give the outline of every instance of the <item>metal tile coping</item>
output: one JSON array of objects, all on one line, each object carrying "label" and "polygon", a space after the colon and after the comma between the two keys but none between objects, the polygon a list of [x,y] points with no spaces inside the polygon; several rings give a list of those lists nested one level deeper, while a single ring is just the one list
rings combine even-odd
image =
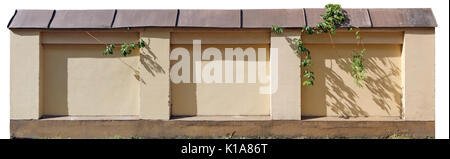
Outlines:
[{"label": "metal tile coping", "polygon": [[[175,9],[169,10],[16,10],[7,27],[11,29],[27,28],[30,29],[106,29],[136,27],[182,27],[205,28],[269,28],[273,25],[288,28],[299,28],[306,25],[310,26],[314,26],[321,21],[320,15],[324,13],[324,9],[314,8],[298,9],[253,9],[231,10],[179,10]],[[350,9],[344,9],[349,18],[342,27],[356,26],[369,28],[396,27],[437,27],[437,23],[432,11],[430,8],[401,8],[379,9],[352,8]]]}]

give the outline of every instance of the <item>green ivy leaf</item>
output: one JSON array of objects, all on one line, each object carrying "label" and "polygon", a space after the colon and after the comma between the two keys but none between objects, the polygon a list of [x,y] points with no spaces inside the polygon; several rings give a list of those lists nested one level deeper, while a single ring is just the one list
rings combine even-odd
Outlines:
[{"label": "green ivy leaf", "polygon": [[144,48],[146,45],[144,41],[144,40],[141,39],[138,43],[138,47],[140,48]]},{"label": "green ivy leaf", "polygon": [[271,29],[274,33],[279,34],[283,33],[284,29],[283,31],[283,28],[276,26],[278,25],[273,25],[271,28]]}]

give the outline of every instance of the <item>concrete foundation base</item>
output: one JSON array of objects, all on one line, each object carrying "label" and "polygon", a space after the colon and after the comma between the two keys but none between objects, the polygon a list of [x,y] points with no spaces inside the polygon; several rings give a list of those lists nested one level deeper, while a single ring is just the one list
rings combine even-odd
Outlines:
[{"label": "concrete foundation base", "polygon": [[261,120],[231,120],[227,121],[219,120],[208,121],[204,120],[170,120],[166,121],[160,120],[136,120],[132,119],[122,120],[45,120],[11,120],[11,138],[111,138],[119,136],[125,138],[135,137],[148,138],[163,138],[218,137],[230,136],[239,137],[307,137],[316,138],[339,137],[366,138],[386,136],[397,134],[420,138],[429,137],[434,137],[435,127],[434,121],[405,121],[399,120],[393,121],[371,120],[366,121],[348,120],[297,120],[293,121]]}]

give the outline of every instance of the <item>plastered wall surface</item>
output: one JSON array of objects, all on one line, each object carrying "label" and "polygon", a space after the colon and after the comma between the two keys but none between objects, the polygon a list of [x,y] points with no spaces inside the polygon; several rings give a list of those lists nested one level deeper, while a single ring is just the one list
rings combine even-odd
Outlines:
[{"label": "plastered wall surface", "polygon": [[[239,49],[240,48],[244,50],[249,49],[253,49],[257,52],[258,48],[264,48],[266,59],[262,62],[265,62],[265,76],[270,75],[269,50],[269,44],[240,44],[229,45],[225,44],[207,44],[201,46],[202,53],[209,48],[217,48],[221,53],[219,61],[222,63],[222,69],[218,72],[210,71],[211,76],[219,72],[222,76],[222,83],[207,83],[203,81],[200,83],[171,83],[171,93],[172,115],[178,116],[195,115],[269,115],[270,107],[269,101],[270,95],[259,93],[260,87],[269,87],[269,81],[265,82],[262,82],[258,80],[257,74],[255,74],[256,82],[252,83],[248,81],[249,64],[253,65],[257,67],[257,61],[248,59],[246,56],[244,60],[234,60],[234,64],[232,69],[233,73],[233,83],[225,83],[225,61],[231,61],[225,59],[225,48]],[[171,46],[171,50],[183,48],[189,51],[191,60],[190,65],[190,81],[193,81],[193,64],[192,60],[193,54],[192,44],[176,44]],[[242,83],[237,83],[237,73],[236,62],[243,61],[243,67],[244,79]],[[206,67],[211,60],[202,60],[202,71]],[[182,59],[170,61],[172,66]],[[181,75],[183,71],[177,72]],[[256,60],[258,56],[255,53]]]},{"label": "plastered wall surface", "polygon": [[11,72],[11,99],[10,97],[11,103],[11,119],[38,119],[41,110],[39,96],[40,98],[40,84],[39,80],[40,76],[40,68],[41,64],[40,57],[41,57],[40,52],[41,48],[40,43],[40,35],[39,31],[33,30],[16,30],[11,32]]},{"label": "plastered wall surface", "polygon": [[300,65],[300,60],[294,53],[295,47],[293,44],[293,40],[296,38],[300,38],[300,31],[296,29],[285,29],[283,34],[278,34],[272,33],[270,47],[278,50],[278,80],[277,91],[271,94],[271,119],[276,120],[301,120],[301,109],[300,105],[301,103],[300,99],[301,91],[301,83],[300,76],[301,78]]},{"label": "plastered wall surface", "polygon": [[435,32],[433,27],[429,29],[414,29],[406,30],[405,33],[403,50],[404,58],[403,56],[404,64],[404,93],[405,120],[435,120],[435,53]]},{"label": "plastered wall surface", "polygon": [[115,55],[103,56],[104,45],[72,45],[50,44],[43,46],[44,50],[44,59],[45,63],[44,68],[44,115],[74,115],[78,116],[87,115],[138,115],[139,89],[139,71],[138,73],[139,52],[136,50],[130,55],[126,57],[121,57],[119,48],[114,49]]},{"label": "plastered wall surface", "polygon": [[[211,109],[203,108],[199,111],[194,109],[179,109],[186,114],[241,114],[270,114],[273,120],[299,120],[302,115],[337,116],[341,115],[358,116],[402,116],[407,120],[434,120],[434,28],[398,28],[396,29],[367,29],[360,33],[366,45],[367,51],[366,56],[367,60],[368,78],[361,89],[354,84],[349,72],[351,65],[346,63],[354,46],[351,35],[342,33],[343,37],[334,37],[334,47],[326,40],[315,39],[305,40],[307,47],[311,49],[313,57],[313,65],[317,80],[314,87],[301,87],[301,71],[299,66],[300,60],[293,54],[294,48],[292,44],[293,38],[300,38],[298,30],[285,29],[285,33],[278,35],[272,34],[268,31],[238,31],[246,35],[228,33],[236,31],[221,31],[221,40],[214,39],[212,45],[263,45],[278,49],[280,63],[278,65],[279,80],[277,92],[268,97],[253,97],[260,99],[257,109],[242,109],[237,107],[220,112],[218,108]],[[205,36],[195,34],[189,29],[146,28],[135,30],[133,34],[117,33],[109,35],[104,30],[95,35],[104,36],[101,40],[123,42],[123,38],[132,39],[140,38],[146,42],[147,46],[131,56],[122,59],[132,66],[131,68],[120,61],[118,55],[103,57],[104,45],[99,45],[96,40],[82,41],[89,37],[70,34],[70,37],[80,37],[75,39],[56,36],[59,40],[43,38],[43,30],[12,29],[11,34],[11,119],[37,119],[42,115],[139,115],[141,119],[169,119],[171,112],[171,95],[180,96],[171,91],[171,87],[169,74],[171,61],[169,59],[171,45],[191,45],[187,41],[192,41],[191,34],[201,39],[212,39],[210,35]],[[192,94],[183,94],[183,98],[195,99]],[[203,90],[212,89],[205,85],[194,88]],[[184,38],[174,38],[179,32],[183,32]],[[255,95],[242,92],[241,97]],[[119,101],[126,101],[119,98],[127,98],[127,106]],[[200,94],[202,99],[207,99],[207,94]],[[240,102],[251,101],[242,97]],[[122,85],[116,83],[126,83],[126,88]],[[249,41],[248,37],[256,37]],[[202,105],[210,105],[204,101]],[[61,100],[66,95],[67,100]],[[103,94],[110,94],[106,98]]]},{"label": "plastered wall surface", "polygon": [[313,65],[312,69],[315,73],[316,80],[314,86],[303,86],[301,99],[302,103],[302,116],[396,116],[400,117],[402,110],[402,104],[401,100],[402,96],[401,75],[401,45],[380,44],[376,45],[373,44],[365,45],[366,53],[364,54],[367,79],[361,83],[362,87],[356,85],[351,73],[351,56],[355,54],[362,48],[361,46],[345,44],[328,45],[316,44],[305,45],[305,47],[311,50],[311,54],[313,61]]},{"label": "plastered wall surface", "polygon": [[169,103],[170,93],[170,79],[169,74],[170,62],[169,58],[170,52],[170,31],[173,29],[159,28],[147,28],[142,30],[141,34],[141,39],[145,41],[146,47],[141,50],[139,62],[140,78],[141,78],[140,87],[140,118],[145,119],[168,120],[170,117],[170,107]]}]

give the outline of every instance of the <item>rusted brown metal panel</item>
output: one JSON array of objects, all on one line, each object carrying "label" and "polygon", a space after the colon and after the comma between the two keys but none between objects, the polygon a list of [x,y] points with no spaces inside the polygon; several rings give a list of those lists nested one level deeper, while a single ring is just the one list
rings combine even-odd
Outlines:
[{"label": "rusted brown metal panel", "polygon": [[[367,9],[343,9],[343,13],[347,14],[347,19],[342,26],[345,27],[353,26],[356,27],[371,27],[371,22],[369,14]],[[321,14],[325,14],[326,9],[320,9],[316,8],[318,9],[306,9],[305,8],[307,25],[310,26],[316,26],[316,24],[323,21],[321,17]]]},{"label": "rusted brown metal panel", "polygon": [[[202,28],[206,27],[213,28],[267,28],[276,25],[287,28],[291,28],[300,27],[306,24],[310,26],[315,26],[318,22],[322,21],[320,14],[324,13],[325,9],[280,9],[266,10],[261,9],[257,10],[243,10],[241,16],[241,10],[180,10],[179,14],[176,10],[118,10],[115,18],[115,10],[59,10],[55,11],[51,10],[18,10],[11,20],[9,24],[8,28],[46,28],[50,25],[50,28],[93,28],[100,29],[128,27],[197,27]],[[436,27],[437,23],[431,9],[426,8],[408,9],[344,9],[348,16],[348,21],[342,26],[375,27]]]},{"label": "rusted brown metal panel", "polygon": [[43,28],[47,28],[50,21],[52,17],[54,10],[17,10],[17,11],[10,24],[7,28],[38,28],[42,29]]},{"label": "rusted brown metal panel", "polygon": [[437,27],[436,21],[431,9],[427,8],[397,8],[395,9],[368,9],[372,20],[373,27]]},{"label": "rusted brown metal panel", "polygon": [[305,23],[304,9],[255,9],[253,10],[243,10],[242,20],[243,28],[269,28],[274,25],[281,27],[288,28],[298,28],[303,26],[307,23]]},{"label": "rusted brown metal panel", "polygon": [[117,12],[116,17],[114,21],[113,28],[137,27],[175,27],[177,18],[177,10],[117,10]]},{"label": "rusted brown metal panel", "polygon": [[56,10],[55,15],[50,25],[50,28],[88,28],[86,29],[92,28],[96,28],[100,29],[107,28],[111,28],[111,26],[114,16],[115,10]]},{"label": "rusted brown metal panel", "polygon": [[178,27],[200,27],[221,28],[240,28],[241,23],[240,10],[180,10],[178,22]]}]

